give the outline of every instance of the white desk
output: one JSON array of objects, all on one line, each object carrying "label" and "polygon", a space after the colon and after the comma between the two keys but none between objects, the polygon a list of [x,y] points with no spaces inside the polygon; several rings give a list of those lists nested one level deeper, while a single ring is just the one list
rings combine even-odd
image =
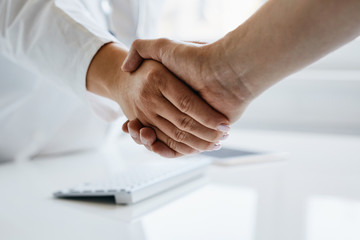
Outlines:
[{"label": "white desk", "polygon": [[126,240],[130,239],[155,240],[203,240],[235,239],[248,240],[305,240],[360,239],[360,137],[349,137],[287,133],[242,131],[233,132],[226,145],[247,147],[257,149],[290,152],[289,160],[284,161],[232,167],[210,167],[208,174],[208,183],[204,185],[202,179],[132,206],[118,206],[106,201],[102,202],[54,199],[51,195],[53,191],[92,179],[105,174],[114,173],[123,165],[135,164],[144,160],[149,161],[154,157],[126,139],[123,144],[118,146],[118,150],[108,151],[105,155],[101,153],[89,153],[49,159],[45,158],[23,162],[0,164],[0,240],[22,239],[34,240],[45,239],[107,239]]}]

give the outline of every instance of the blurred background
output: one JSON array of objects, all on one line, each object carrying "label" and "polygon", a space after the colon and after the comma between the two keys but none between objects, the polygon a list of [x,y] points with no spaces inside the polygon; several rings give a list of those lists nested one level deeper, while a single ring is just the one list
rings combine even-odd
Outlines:
[{"label": "blurred background", "polygon": [[[267,91],[253,102],[240,120],[235,126],[244,128],[268,129],[273,130],[306,131],[341,134],[360,134],[360,38],[329,55],[307,68],[289,77]],[[153,12],[157,13],[157,30],[146,31],[148,23],[140,21],[139,35],[145,37],[167,37],[180,40],[198,40],[211,42],[216,40],[235,28],[255,12],[265,1],[261,0],[184,0],[180,1],[174,0],[156,0],[160,4],[152,4]]]}]

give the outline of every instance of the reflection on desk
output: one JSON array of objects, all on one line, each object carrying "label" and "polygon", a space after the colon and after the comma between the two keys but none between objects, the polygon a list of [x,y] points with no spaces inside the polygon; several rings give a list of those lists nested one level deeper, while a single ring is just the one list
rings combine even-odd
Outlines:
[{"label": "reflection on desk", "polygon": [[108,174],[114,174],[124,166],[148,162],[158,157],[135,145],[127,138],[113,148],[109,148],[104,152],[95,152],[63,157],[37,159],[24,162],[0,164],[0,227],[1,239],[128,239],[155,240],[200,239],[285,240],[360,239],[360,143],[360,137],[271,132],[235,131],[224,145],[264,151],[289,152],[289,158],[285,161],[243,165],[232,167],[222,167],[214,166],[209,169],[206,184],[193,182],[130,207],[118,206],[109,202],[102,202],[54,199],[51,195],[54,190]]}]

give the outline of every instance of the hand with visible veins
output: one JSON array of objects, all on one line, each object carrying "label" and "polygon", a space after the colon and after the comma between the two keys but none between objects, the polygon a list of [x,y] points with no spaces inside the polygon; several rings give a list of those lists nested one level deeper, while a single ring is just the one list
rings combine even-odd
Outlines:
[{"label": "hand with visible veins", "polygon": [[[95,56],[90,65],[87,76],[87,89],[92,92],[109,98],[117,102],[126,116],[130,120],[136,120],[136,123],[150,127],[155,131],[158,140],[156,144],[152,144],[151,150],[165,157],[176,157],[208,150],[216,150],[220,148],[219,141],[227,135],[221,130],[228,130],[228,126],[229,122],[227,118],[212,108],[183,82],[166,69],[163,65],[158,62],[151,60],[145,60],[135,73],[129,73],[123,72],[120,68],[127,54],[126,50],[113,42],[102,47]],[[136,140],[139,135],[133,132],[132,136]]]},{"label": "hand with visible veins", "polygon": [[[226,57],[221,51],[221,46],[210,44],[200,44],[185,42],[178,42],[167,39],[157,39],[155,40],[135,40],[122,67],[123,71],[128,72],[134,72],[142,63],[144,59],[153,59],[160,62],[165,66],[180,79],[181,79],[193,89],[210,105],[215,109],[227,116],[231,123],[235,122],[239,117],[248,104],[253,98],[253,94],[246,84],[231,68],[225,61],[220,61]],[[225,70],[219,72],[217,68]]]},{"label": "hand with visible veins", "polygon": [[[267,2],[251,17],[244,23],[221,39],[211,44],[203,45],[172,41],[167,39],[143,40],[135,40],[121,69],[126,72],[135,72],[145,59],[153,59],[160,62],[197,92],[208,103],[215,109],[227,116],[231,123],[237,120],[252,100],[264,91],[285,77],[299,70],[317,60],[323,56],[359,36],[360,32],[360,0],[292,0],[273,0]],[[135,120],[123,124],[123,131],[141,135],[136,139],[149,147],[157,142],[155,132],[140,125]]]},{"label": "hand with visible veins", "polygon": [[[166,39],[160,39],[156,40],[136,40],[133,44],[128,56],[122,68],[125,71],[133,72],[139,66],[142,64],[143,58],[148,59],[154,59],[162,63],[180,79],[184,81],[190,86],[209,104],[215,109],[228,117],[231,123],[237,120],[248,104],[253,97],[248,88],[240,81],[235,81],[231,84],[225,85],[221,83],[221,76],[213,72],[215,70],[207,67],[206,63],[211,60],[208,54],[210,53],[207,48],[211,45],[182,42],[177,42]],[[151,151],[154,145],[157,145],[157,134],[149,128],[144,127],[139,121],[134,120],[123,123],[123,131],[130,134],[137,143],[145,145]],[[156,49],[162,49],[163,56],[161,58],[155,57],[156,53]],[[235,79],[230,77],[234,72],[228,72],[228,79]],[[144,52],[147,54],[153,49],[150,55],[139,55]],[[224,134],[222,140],[225,140],[229,134]],[[230,128],[224,128],[223,131],[228,132]],[[202,68],[202,72],[197,70]]]}]

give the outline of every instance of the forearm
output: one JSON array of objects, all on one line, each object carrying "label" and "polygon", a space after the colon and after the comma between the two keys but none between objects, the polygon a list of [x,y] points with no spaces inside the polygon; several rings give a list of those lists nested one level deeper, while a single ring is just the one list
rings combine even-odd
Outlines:
[{"label": "forearm", "polygon": [[121,65],[126,57],[127,51],[123,46],[115,43],[109,43],[100,48],[92,60],[88,70],[86,80],[86,84],[87,90],[98,95],[117,101],[118,99],[116,92],[119,92],[119,86],[121,86],[121,80],[125,74],[129,75],[121,71]]},{"label": "forearm", "polygon": [[245,83],[255,96],[259,94],[273,84],[290,74],[310,64],[333,50],[357,37],[360,32],[360,1],[356,0],[295,0],[291,1],[285,0],[270,0],[255,14],[249,20],[215,44],[220,45],[224,52],[224,58],[228,65]]},{"label": "forearm", "polygon": [[[246,22],[217,42],[207,45],[193,46],[187,43],[175,42],[167,39],[147,40],[138,40],[133,43],[128,56],[122,68],[124,71],[133,72],[140,66],[144,59],[154,59],[162,63],[190,86],[215,109],[227,116],[231,123],[235,122],[241,115],[252,99],[281,79],[315,61],[331,51],[355,38],[360,32],[360,0],[270,0]],[[139,132],[140,127],[133,127],[133,131]]]}]

